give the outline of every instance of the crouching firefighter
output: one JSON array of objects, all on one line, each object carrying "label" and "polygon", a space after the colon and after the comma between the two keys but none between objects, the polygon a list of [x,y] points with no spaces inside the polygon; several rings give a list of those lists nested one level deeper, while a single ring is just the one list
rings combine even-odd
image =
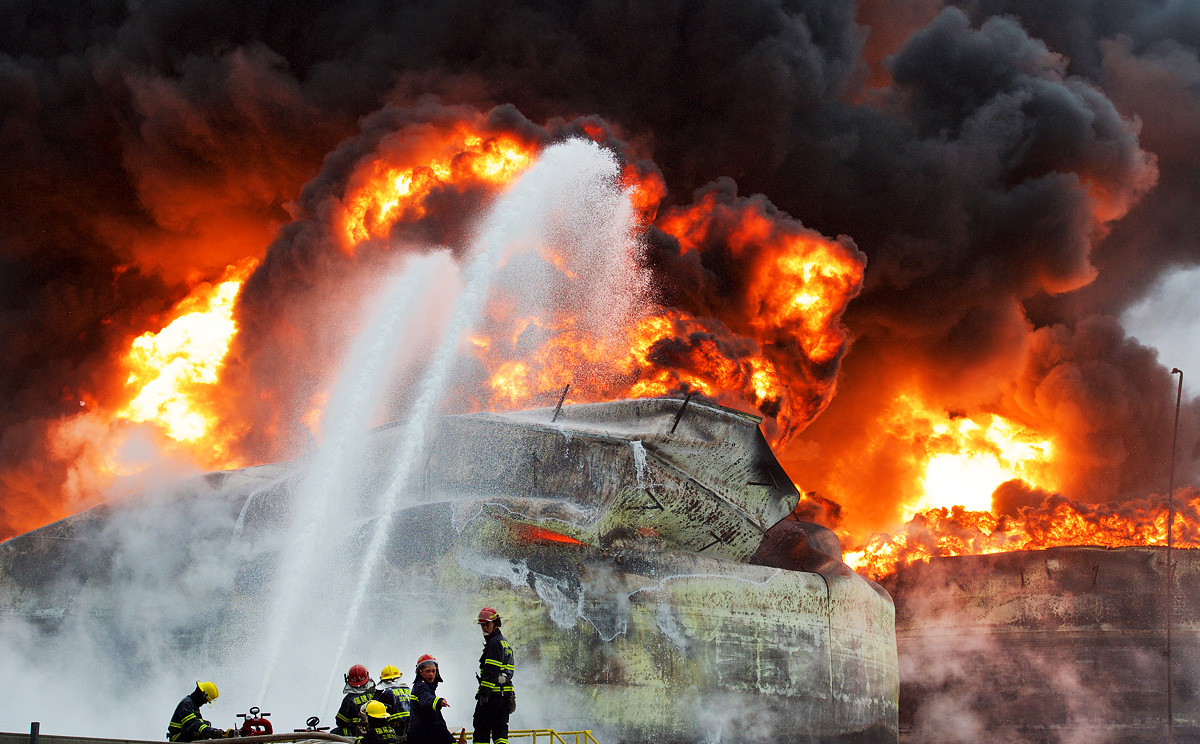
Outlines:
[{"label": "crouching firefighter", "polygon": [[360,717],[365,706],[374,699],[374,683],[364,665],[354,664],[345,676],[344,697],[336,716],[336,726],[331,733],[337,735],[355,738],[360,734]]},{"label": "crouching firefighter", "polygon": [[485,640],[483,653],[480,658],[479,686],[476,696],[477,702],[473,718],[473,741],[477,744],[508,744],[508,727],[510,713],[515,710],[515,696],[512,681],[514,670],[513,649],[500,631],[501,618],[494,608],[486,607],[479,612],[476,622],[480,625]]},{"label": "crouching firefighter", "polygon": [[215,684],[210,681],[198,682],[195,689],[178,703],[168,728],[167,739],[172,742],[192,742],[197,740],[230,737],[234,730],[217,729],[200,716],[200,707],[217,699],[219,693]]},{"label": "crouching firefighter", "polygon": [[390,715],[386,705],[378,700],[372,700],[364,706],[363,733],[357,737],[356,744],[399,744],[401,738],[396,732],[390,720]]}]

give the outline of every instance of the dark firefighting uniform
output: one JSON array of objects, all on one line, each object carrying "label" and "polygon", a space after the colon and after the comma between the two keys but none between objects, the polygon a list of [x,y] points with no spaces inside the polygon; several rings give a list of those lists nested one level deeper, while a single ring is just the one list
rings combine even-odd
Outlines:
[{"label": "dark firefighting uniform", "polygon": [[410,715],[409,704],[410,691],[403,684],[392,688],[375,688],[373,699],[383,702],[389,714],[387,720],[399,738],[403,738],[406,734]]},{"label": "dark firefighting uniform", "polygon": [[454,737],[449,731],[441,711],[444,700],[436,695],[436,687],[441,680],[440,673],[433,683],[428,683],[419,678],[413,685],[410,697],[411,712],[408,733],[408,744],[451,744],[455,741]]},{"label": "dark firefighting uniform", "polygon": [[354,691],[346,694],[336,716],[336,726],[331,732],[332,734],[349,737],[357,737],[360,732],[361,709],[367,703],[375,699],[375,691],[373,687],[364,687],[362,692]]},{"label": "dark firefighting uniform", "polygon": [[356,744],[399,744],[401,739],[392,724],[390,718],[377,719],[367,716],[363,725],[364,733],[356,738]]},{"label": "dark firefighting uniform", "polygon": [[497,627],[491,634],[485,637],[484,649],[480,659],[479,687],[476,696],[477,702],[473,718],[473,739],[476,744],[482,744],[490,741],[496,744],[508,744],[508,726],[511,702],[514,692],[512,681],[514,670],[513,649]]},{"label": "dark firefighting uniform", "polygon": [[190,742],[200,739],[214,738],[223,735],[225,731],[212,728],[211,724],[200,716],[200,706],[208,701],[203,691],[198,686],[194,691],[180,701],[169,724],[167,739],[172,742]]}]

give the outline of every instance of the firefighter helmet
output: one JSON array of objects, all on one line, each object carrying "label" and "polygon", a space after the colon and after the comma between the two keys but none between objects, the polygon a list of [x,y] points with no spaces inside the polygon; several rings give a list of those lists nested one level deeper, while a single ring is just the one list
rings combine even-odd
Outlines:
[{"label": "firefighter helmet", "polygon": [[219,694],[217,686],[212,681],[198,681],[197,686],[204,694],[208,702],[212,702],[217,698]]},{"label": "firefighter helmet", "polygon": [[365,709],[366,715],[372,718],[387,718],[388,714],[387,709],[384,703],[378,700],[372,700],[366,704]]},{"label": "firefighter helmet", "polygon": [[490,607],[484,607],[478,614],[476,622],[480,624],[484,623],[485,621],[496,622],[501,619],[497,611]]},{"label": "firefighter helmet", "polygon": [[395,665],[389,665],[385,666],[380,673],[380,677],[381,681],[386,681],[399,678],[402,674]]},{"label": "firefighter helmet", "polygon": [[439,666],[436,658],[429,654],[425,654],[418,658],[416,665],[417,672],[424,666],[428,665]]},{"label": "firefighter helmet", "polygon": [[368,672],[364,666],[360,664],[351,666],[345,678],[346,684],[351,687],[356,688],[360,688],[366,686],[369,681],[369,676]]}]

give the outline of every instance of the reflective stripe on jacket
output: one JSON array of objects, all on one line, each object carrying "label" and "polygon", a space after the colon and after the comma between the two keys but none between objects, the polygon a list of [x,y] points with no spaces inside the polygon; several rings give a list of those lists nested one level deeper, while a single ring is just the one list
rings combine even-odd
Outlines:
[{"label": "reflective stripe on jacket", "polygon": [[355,737],[359,735],[360,712],[363,705],[375,699],[373,690],[346,694],[336,716],[336,726],[331,733],[342,736]]},{"label": "reflective stripe on jacket", "polygon": [[[486,636],[484,649],[480,658],[479,693],[492,693],[509,694],[513,692],[512,679],[514,675],[514,662],[513,649],[500,630],[496,629],[490,635]],[[501,674],[508,675],[505,682],[500,681]]]},{"label": "reflective stripe on jacket", "polygon": [[178,705],[169,724],[167,735],[167,739],[172,742],[190,742],[200,739],[207,738],[211,724],[200,716],[199,707],[208,699],[198,687],[192,693],[182,699]]}]

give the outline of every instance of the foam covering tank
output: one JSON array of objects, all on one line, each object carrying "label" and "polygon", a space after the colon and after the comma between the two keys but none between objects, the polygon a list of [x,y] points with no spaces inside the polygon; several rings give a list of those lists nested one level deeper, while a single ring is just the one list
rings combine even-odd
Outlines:
[{"label": "foam covering tank", "polygon": [[[753,416],[712,405],[669,399],[648,399],[494,414],[447,416],[436,424],[398,510],[391,514],[383,563],[373,574],[365,615],[383,623],[393,607],[430,607],[402,632],[432,639],[444,632],[445,617],[485,604],[504,609],[506,633],[518,652],[518,690],[535,668],[542,686],[587,711],[590,724],[626,741],[729,741],[896,742],[898,678],[892,601],[883,589],[846,568],[833,532],[789,518],[799,494],[772,454]],[[227,541],[240,557],[225,592],[212,592],[208,616],[230,628],[262,617],[261,599],[279,574],[279,551],[308,464],[298,461],[207,475],[174,492],[170,509],[152,519],[191,521],[195,530]],[[0,544],[0,608],[39,620],[48,632],[68,614],[92,613],[98,626],[105,622],[105,586],[121,569],[106,539],[115,516],[148,508],[136,503],[107,505]],[[376,429],[343,501],[367,511],[340,540],[353,559],[366,543],[380,514],[370,512],[371,496],[387,484],[402,425]],[[196,552],[174,541],[161,547],[162,561],[185,560]],[[197,634],[212,641],[214,632],[197,619]]]}]

